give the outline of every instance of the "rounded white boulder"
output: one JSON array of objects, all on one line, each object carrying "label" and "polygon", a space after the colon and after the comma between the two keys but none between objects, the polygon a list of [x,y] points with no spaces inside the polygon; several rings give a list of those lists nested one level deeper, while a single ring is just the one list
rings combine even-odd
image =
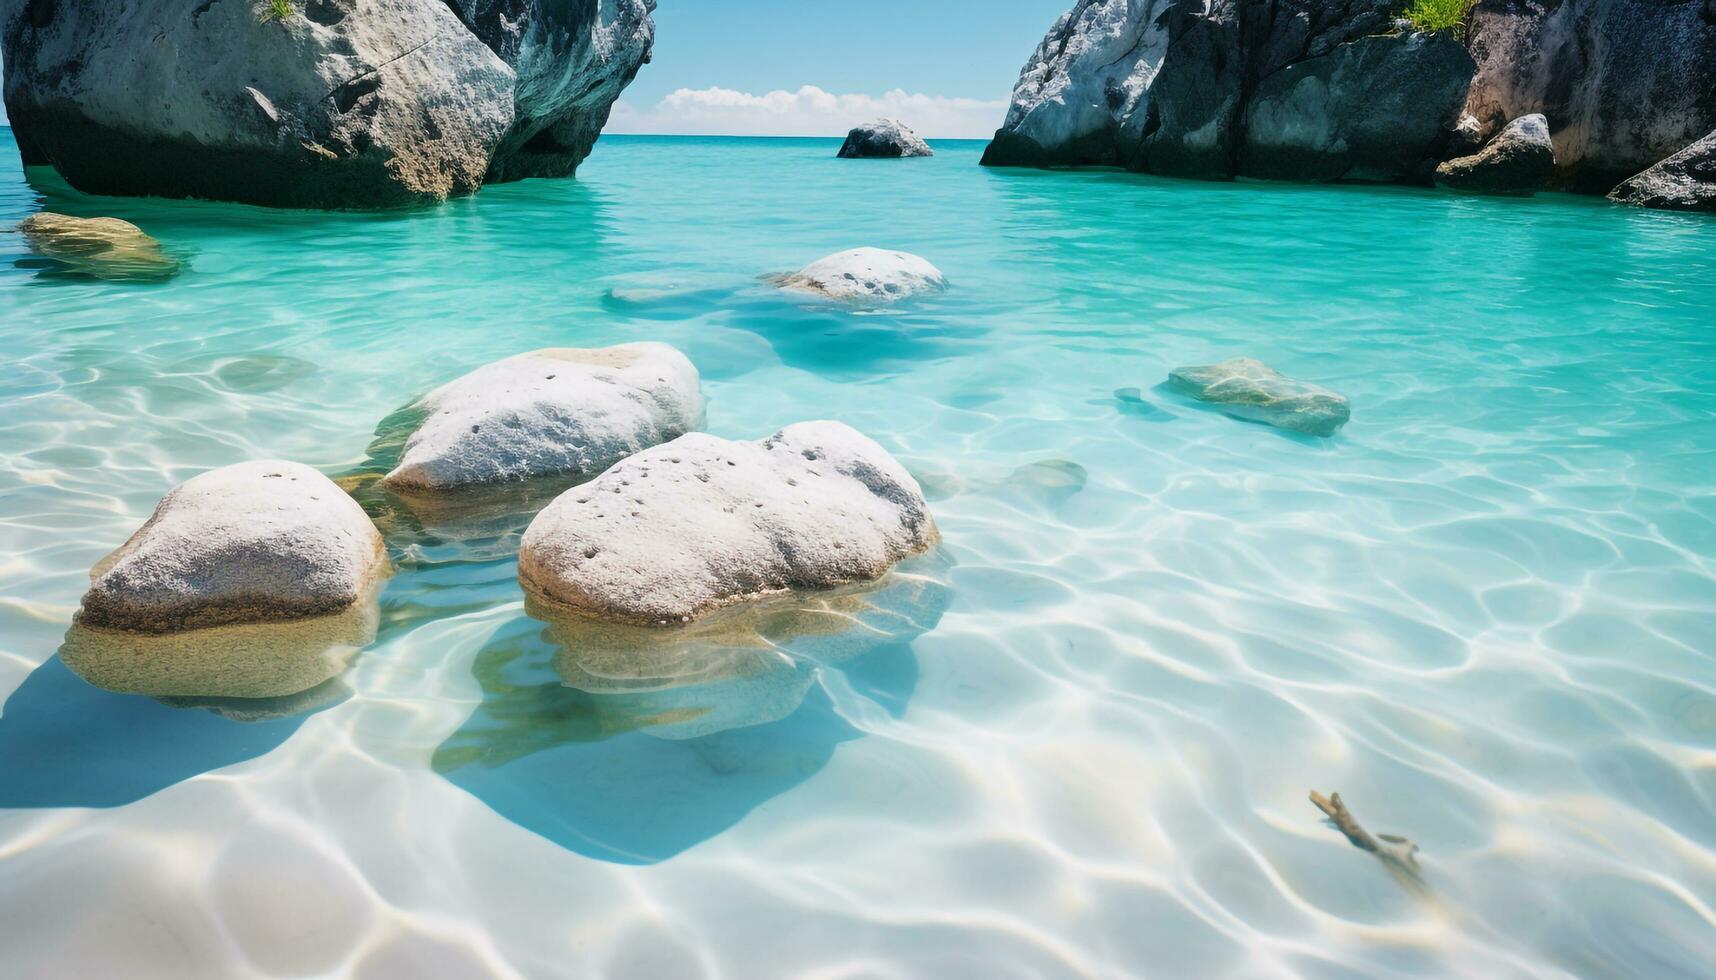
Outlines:
[{"label": "rounded white boulder", "polygon": [[933,521],[916,480],[877,444],[840,422],[820,421],[794,424],[761,441],[736,443],[698,432],[632,456],[593,481],[562,494],[536,517],[523,537],[519,575],[528,595],[559,610],[598,619],[645,624],[683,623],[720,607],[797,588],[819,588],[878,578],[901,559],[929,548],[937,538]]},{"label": "rounded white boulder", "polygon": [[843,301],[867,303],[889,303],[913,295],[944,290],[948,284],[939,269],[921,257],[907,252],[861,247],[834,254],[815,261],[797,272],[782,277],[777,281],[783,289],[813,293]]},{"label": "rounded white boulder", "polygon": [[426,414],[423,423],[406,441],[399,463],[383,480],[390,490],[428,492],[547,477],[593,475],[632,453],[680,436],[702,424],[703,402],[697,369],[677,349],[661,343],[631,343],[603,348],[548,348],[511,357],[480,368],[429,393],[415,406]]},{"label": "rounded white boulder", "polygon": [[205,472],[176,487],[159,503],[152,517],[123,545],[96,566],[77,621],[86,627],[157,633],[238,623],[271,622],[344,612],[360,601],[388,568],[381,536],[360,506],[322,473],[303,464],[269,460],[236,464]]}]

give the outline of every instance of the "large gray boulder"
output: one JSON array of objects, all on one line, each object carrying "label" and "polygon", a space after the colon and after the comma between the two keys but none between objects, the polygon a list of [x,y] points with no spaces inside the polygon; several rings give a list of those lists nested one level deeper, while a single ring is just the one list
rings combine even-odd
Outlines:
[{"label": "large gray boulder", "polygon": [[469,4],[462,10],[449,0],[298,0],[285,18],[269,19],[249,0],[0,0],[0,56],[5,61],[5,103],[25,165],[53,165],[74,187],[93,193],[212,198],[283,207],[368,208],[420,204],[472,192],[487,179],[569,173],[588,151],[612,101],[649,52],[649,0],[551,0]]},{"label": "large gray boulder", "polygon": [[885,158],[926,157],[934,155],[928,144],[913,131],[896,120],[880,119],[851,129],[837,154],[838,158]]},{"label": "large gray boulder", "polygon": [[85,627],[156,633],[240,623],[265,623],[346,612],[363,599],[388,568],[381,537],[359,504],[320,472],[298,463],[267,460],[230,465],[201,474],[176,487],[162,499],[150,520],[123,545],[96,566],[77,621]]},{"label": "large gray boulder", "polygon": [[1350,419],[1350,409],[1346,398],[1325,388],[1284,376],[1259,360],[1241,357],[1210,365],[1180,367],[1170,372],[1169,387],[1195,399],[1213,404],[1225,413],[1235,417],[1319,437],[1331,436]]},{"label": "large gray boulder", "polygon": [[1427,179],[1456,120],[1472,67],[1455,41],[1446,37],[1377,36],[1392,29],[1391,6],[1382,0],[1081,0],[1053,26],[1020,75],[1006,120],[983,156],[985,165],[1113,165],[1151,173],[1219,179],[1248,176],[1300,179]]},{"label": "large gray boulder", "polygon": [[482,367],[430,392],[415,405],[424,420],[407,440],[397,466],[384,478],[384,486],[397,491],[425,493],[551,477],[593,476],[632,453],[676,438],[701,425],[704,407],[698,371],[684,355],[669,345],[645,342],[593,349],[549,348],[518,355]]},{"label": "large gray boulder", "polygon": [[1608,195],[1609,199],[1618,203],[1661,209],[1716,211],[1716,131],[1665,160],[1620,184]]},{"label": "large gray boulder", "polygon": [[1469,17],[1468,44],[1478,66],[1466,108],[1492,134],[1519,116],[1540,112],[1547,117],[1562,181],[1577,190],[1601,194],[1716,129],[1716,9],[1706,0],[1479,0]]},{"label": "large gray boulder", "polygon": [[1458,190],[1480,193],[1531,193],[1548,185],[1555,173],[1555,156],[1546,118],[1541,114],[1534,113],[1514,120],[1478,152],[1446,161],[1437,167],[1436,180],[1439,185]]},{"label": "large gray boulder", "polygon": [[840,422],[795,423],[758,442],[733,442],[697,432],[630,457],[591,482],[563,493],[537,516],[523,536],[519,575],[527,595],[555,609],[595,619],[648,625],[685,622],[723,606],[799,588],[821,588],[878,578],[899,560],[929,548],[936,539],[935,527],[919,486],[906,470],[875,443]]}]

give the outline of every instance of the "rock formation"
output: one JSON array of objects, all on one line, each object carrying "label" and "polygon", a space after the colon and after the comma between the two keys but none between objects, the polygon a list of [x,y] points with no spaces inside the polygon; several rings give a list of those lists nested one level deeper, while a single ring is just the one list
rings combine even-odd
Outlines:
[{"label": "rock formation", "polygon": [[95,278],[122,281],[156,281],[170,278],[179,272],[179,262],[163,251],[159,242],[132,223],[111,217],[83,218],[48,212],[29,215],[18,227],[33,251],[55,261],[65,268]]},{"label": "rock formation", "polygon": [[1436,183],[1458,190],[1482,193],[1529,193],[1546,187],[1554,177],[1555,158],[1547,121],[1543,114],[1535,113],[1515,119],[1478,152],[1446,161],[1437,167]]},{"label": "rock formation", "polygon": [[1393,34],[1388,4],[1377,0],[1257,0],[1080,0],[1051,30],[1021,73],[1007,117],[982,159],[986,165],[1110,165],[1159,174],[1221,179],[1244,176],[1308,179],[1427,180],[1458,118],[1474,64],[1451,36]]},{"label": "rock formation", "polygon": [[1314,436],[1331,436],[1351,418],[1347,398],[1319,386],[1286,377],[1258,360],[1241,357],[1210,365],[1182,367],[1170,372],[1169,387],[1198,400],[1212,403],[1229,415]]},{"label": "rock formation", "polygon": [[430,392],[416,404],[424,420],[407,440],[397,466],[385,477],[384,485],[393,490],[425,493],[535,478],[593,476],[631,453],[674,439],[701,425],[704,405],[697,370],[680,351],[661,343],[631,343],[599,349],[551,348],[522,354],[487,365]]},{"label": "rock formation", "polygon": [[782,289],[811,293],[842,301],[866,305],[891,303],[917,294],[946,289],[946,280],[938,269],[926,260],[910,253],[866,247],[862,247],[827,256],[812,263],[795,273],[777,277],[773,281]]},{"label": "rock formation", "polygon": [[926,157],[934,155],[928,144],[914,132],[896,120],[881,119],[851,129],[837,154],[838,158],[883,158]]},{"label": "rock formation", "polygon": [[719,607],[796,588],[819,588],[878,578],[899,560],[931,547],[937,532],[919,487],[905,469],[875,443],[839,422],[796,423],[758,442],[731,442],[698,432],[632,456],[593,481],[564,493],[538,515],[524,535],[518,572],[527,595],[556,609],[596,619],[649,625],[686,622]]},{"label": "rock formation", "polygon": [[266,20],[249,0],[0,0],[0,47],[5,65],[5,102],[25,165],[52,165],[74,186],[87,192],[220,199],[283,207],[370,208],[431,202],[474,191],[487,179],[569,174],[589,150],[614,98],[649,55],[652,0],[300,0],[285,18]]},{"label": "rock formation", "polygon": [[301,464],[272,460],[236,464],[205,472],[181,484],[163,498],[150,519],[126,543],[96,566],[77,621],[85,627],[156,633],[240,623],[263,623],[348,612],[388,569],[381,538],[360,506],[320,472]]},{"label": "rock formation", "polygon": [[1674,155],[1622,183],[1607,196],[1618,203],[1661,209],[1716,211],[1716,131]]}]

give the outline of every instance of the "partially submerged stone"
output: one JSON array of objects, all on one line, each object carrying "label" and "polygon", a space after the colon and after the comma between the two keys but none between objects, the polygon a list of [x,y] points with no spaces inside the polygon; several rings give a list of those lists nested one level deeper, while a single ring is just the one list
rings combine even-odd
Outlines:
[{"label": "partially submerged stone", "polygon": [[1478,193],[1530,193],[1545,187],[1554,176],[1555,157],[1547,120],[1540,112],[1516,118],[1478,152],[1446,161],[1436,168],[1436,183],[1453,189]]},{"label": "partially submerged stone", "polygon": [[939,291],[946,288],[946,280],[940,271],[925,259],[911,253],[867,247],[861,247],[826,256],[794,273],[779,277],[775,282],[783,289],[812,293],[843,301],[861,303],[888,303],[918,294]]},{"label": "partially submerged stone", "polygon": [[179,263],[163,251],[159,242],[132,223],[109,217],[83,218],[41,211],[24,219],[18,227],[33,251],[56,261],[71,270],[101,279],[154,281],[170,278],[179,271]]},{"label": "partially submerged stone", "polygon": [[851,129],[837,154],[838,158],[895,158],[932,156],[933,152],[926,142],[913,131],[896,120],[880,119]]},{"label": "partially submerged stone", "polygon": [[702,424],[703,402],[697,370],[679,350],[661,343],[632,343],[603,348],[549,348],[518,355],[480,368],[429,393],[417,404],[424,421],[406,441],[397,466],[384,479],[389,490],[424,493],[550,477],[595,475],[631,453],[674,439]]},{"label": "partially submerged stone", "polygon": [[1314,436],[1331,436],[1350,418],[1347,398],[1319,386],[1287,377],[1255,359],[1241,357],[1211,365],[1182,367],[1170,372],[1169,383],[1173,388],[1196,399],[1214,404],[1230,415]]},{"label": "partially submerged stone", "polygon": [[150,520],[123,545],[96,566],[77,621],[85,627],[156,633],[241,623],[266,623],[342,613],[359,603],[388,568],[381,537],[358,504],[320,472],[298,463],[267,460],[236,464],[205,472],[178,486],[162,499]]},{"label": "partially submerged stone", "polygon": [[1618,203],[1658,209],[1716,211],[1716,132],[1713,132],[1639,174],[1623,182],[1608,194],[1609,199]]},{"label": "partially submerged stone", "polygon": [[717,608],[794,589],[827,587],[878,578],[899,560],[928,549],[937,538],[934,523],[917,483],[898,462],[868,438],[838,422],[819,421],[794,424],[759,442],[734,442],[697,432],[630,457],[595,480],[563,494],[538,515],[524,535],[519,572],[527,594],[553,608],[591,618],[648,625],[687,622]]}]

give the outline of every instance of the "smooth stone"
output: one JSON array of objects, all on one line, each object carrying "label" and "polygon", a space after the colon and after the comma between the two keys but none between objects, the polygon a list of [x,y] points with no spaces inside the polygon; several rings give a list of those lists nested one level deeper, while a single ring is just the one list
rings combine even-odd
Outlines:
[{"label": "smooth stone", "polygon": [[1241,357],[1211,365],[1182,367],[1170,372],[1169,381],[1173,388],[1196,399],[1218,405],[1226,414],[1314,436],[1331,436],[1350,419],[1349,403],[1345,397],[1319,386],[1287,377],[1255,359]]},{"label": "smooth stone", "polygon": [[179,485],[163,498],[150,519],[124,545],[97,564],[77,621],[85,627],[157,633],[241,623],[273,622],[342,613],[359,603],[388,568],[381,537],[361,507],[327,477],[306,465],[274,459],[236,464],[205,472]]},{"label": "smooth stone", "polygon": [[896,120],[881,119],[851,129],[837,154],[838,158],[884,158],[927,157],[933,155],[931,147],[913,131]]},{"label": "smooth stone", "polygon": [[842,423],[819,421],[792,424],[766,439],[742,443],[695,432],[626,459],[594,481],[564,493],[540,513],[525,532],[518,571],[527,595],[557,610],[594,619],[650,625],[687,622],[718,608],[795,589],[824,588],[878,578],[903,558],[929,549],[937,539],[935,526],[919,486],[906,470],[877,444]]},{"label": "smooth stone", "polygon": [[549,348],[518,355],[482,367],[432,391],[415,405],[425,418],[406,441],[398,463],[382,482],[390,491],[429,492],[548,477],[595,475],[629,454],[676,438],[700,426],[704,407],[698,371],[682,353],[667,344],[644,342],[601,348]]},{"label": "smooth stone", "polygon": [[1608,195],[1609,199],[1618,203],[1651,208],[1674,210],[1716,211],[1716,131],[1619,185]]},{"label": "smooth stone", "polygon": [[1555,162],[1553,146],[1546,117],[1539,112],[1515,119],[1478,152],[1446,161],[1436,168],[1436,183],[1457,190],[1479,193],[1530,193],[1545,187],[1554,176]]},{"label": "smooth stone", "polygon": [[48,212],[29,215],[20,223],[19,230],[33,250],[70,268],[96,278],[125,281],[151,281],[169,279],[180,271],[179,263],[163,251],[158,241],[133,224],[111,217],[83,218]]},{"label": "smooth stone", "polygon": [[828,256],[814,262],[797,272],[775,279],[782,289],[812,293],[843,301],[865,303],[888,303],[919,294],[944,290],[947,284],[941,272],[925,259],[911,253],[867,247],[860,247]]}]

